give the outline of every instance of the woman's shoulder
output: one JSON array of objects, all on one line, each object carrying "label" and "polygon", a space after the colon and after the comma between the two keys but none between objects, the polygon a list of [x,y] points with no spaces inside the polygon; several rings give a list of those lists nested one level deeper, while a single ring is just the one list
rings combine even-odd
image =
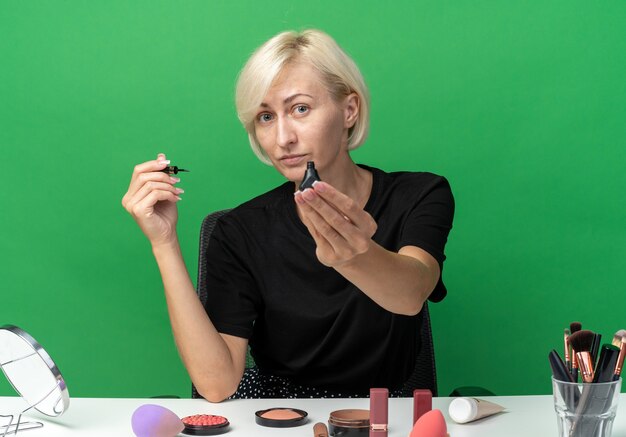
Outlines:
[{"label": "woman's shoulder", "polygon": [[406,170],[390,171],[386,171],[370,166],[359,164],[362,167],[372,172],[375,185],[378,184],[382,190],[402,191],[405,189],[413,193],[427,191],[438,188],[446,188],[450,191],[450,185],[446,177],[429,171],[410,171]]},{"label": "woman's shoulder", "polygon": [[291,195],[293,184],[287,182],[236,206],[235,206],[219,218],[222,223],[256,224],[259,225],[277,213],[281,214],[286,206],[285,199]]},{"label": "woman's shoulder", "polygon": [[241,211],[253,210],[271,208],[277,207],[283,204],[285,199],[286,195],[293,191],[293,183],[290,182],[286,182],[241,204],[233,209]]}]

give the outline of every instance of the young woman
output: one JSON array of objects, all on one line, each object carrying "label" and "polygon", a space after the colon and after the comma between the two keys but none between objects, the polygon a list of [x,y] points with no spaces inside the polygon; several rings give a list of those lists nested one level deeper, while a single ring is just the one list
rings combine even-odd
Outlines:
[{"label": "young woman", "polygon": [[[160,171],[168,164],[165,154],[136,166],[123,204],[149,239],[162,276],[170,318],[178,350],[196,388],[207,400],[217,402],[229,397],[342,397],[367,395],[370,387],[387,387],[396,396],[414,367],[420,310],[427,299],[438,302],[447,294],[441,278],[445,244],[452,225],[454,201],[446,179],[429,173],[387,172],[353,162],[349,152],[366,141],[369,125],[369,95],[359,69],[330,36],[312,29],[301,33],[285,32],[270,39],[251,56],[238,78],[236,97],[238,115],[248,133],[253,150],[262,161],[273,166],[288,182],[235,208],[218,221],[207,248],[209,297],[205,309],[198,299],[184,263],[176,235],[177,202],[182,191],[175,186],[178,180]],[[313,161],[322,181],[303,191],[297,190],[308,161]],[[248,344],[258,367],[245,370],[245,360]]]}]

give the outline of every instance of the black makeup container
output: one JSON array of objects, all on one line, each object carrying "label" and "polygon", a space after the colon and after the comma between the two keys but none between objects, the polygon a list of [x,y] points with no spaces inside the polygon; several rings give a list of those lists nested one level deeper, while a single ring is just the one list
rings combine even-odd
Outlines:
[{"label": "black makeup container", "polygon": [[329,426],[329,432],[330,436],[339,437],[353,437],[369,435],[370,415],[369,410],[357,409],[344,409],[331,412],[328,422]]}]

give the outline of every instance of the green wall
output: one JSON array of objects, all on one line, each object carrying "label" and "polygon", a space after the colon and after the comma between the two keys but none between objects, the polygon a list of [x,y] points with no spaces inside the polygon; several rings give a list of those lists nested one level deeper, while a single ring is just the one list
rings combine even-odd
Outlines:
[{"label": "green wall", "polygon": [[[431,305],[441,394],[461,385],[483,385],[502,395],[550,393],[547,354],[553,346],[561,350],[562,329],[575,319],[609,337],[626,324],[622,305],[626,288],[626,3],[622,0],[574,1],[322,1],[318,2],[198,1],[6,1],[0,2],[0,147],[3,171],[0,195],[0,324],[13,323],[27,330],[47,348],[65,375],[72,396],[142,397],[163,394],[189,395],[189,380],[173,346],[160,280],[148,243],[120,203],[134,165],[164,150],[175,163],[192,169],[181,185],[187,191],[180,205],[180,236],[190,271],[195,282],[199,224],[207,212],[235,205],[282,182],[277,172],[255,160],[233,109],[234,78],[251,51],[269,37],[285,29],[320,28],[330,33],[357,60],[371,88],[373,107],[370,139],[355,155],[355,160],[389,170],[427,170],[448,176],[456,196],[457,212],[447,251],[445,278],[450,292],[443,304]],[[0,377],[0,396],[14,393]]]}]

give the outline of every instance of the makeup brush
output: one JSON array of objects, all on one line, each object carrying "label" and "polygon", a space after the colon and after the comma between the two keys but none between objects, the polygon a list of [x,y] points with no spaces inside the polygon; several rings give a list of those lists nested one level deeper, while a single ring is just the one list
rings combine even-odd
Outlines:
[{"label": "makeup brush", "polygon": [[569,373],[571,371],[570,351],[569,353],[570,348],[568,338],[570,334],[570,330],[568,329],[564,329],[564,349],[565,365]]},{"label": "makeup brush", "polygon": [[591,354],[592,342],[593,344],[595,333],[589,330],[581,330],[574,333],[569,336],[569,341],[572,346],[572,348],[575,352],[576,360],[581,370],[582,378],[585,383],[593,382],[594,376],[594,367]]},{"label": "makeup brush", "polygon": [[616,365],[615,367],[613,379],[614,381],[619,379],[621,375],[624,361],[626,354],[626,337],[622,337],[620,347],[620,349]]},{"label": "makeup brush", "polygon": [[622,339],[622,338],[626,337],[626,330],[622,329],[617,331],[614,335],[612,342],[613,345],[617,347],[621,347]]},{"label": "makeup brush", "polygon": [[[571,371],[574,382],[578,381],[578,370],[579,366],[578,363],[573,346],[571,348]],[[579,322],[571,322],[570,325],[570,336],[575,333],[580,331],[582,328],[582,324]],[[569,342],[569,343],[571,347],[571,342]]]},{"label": "makeup brush", "polygon": [[573,322],[571,323],[570,324],[570,334],[574,334],[576,332],[580,331],[582,328],[582,324],[579,322]]}]

